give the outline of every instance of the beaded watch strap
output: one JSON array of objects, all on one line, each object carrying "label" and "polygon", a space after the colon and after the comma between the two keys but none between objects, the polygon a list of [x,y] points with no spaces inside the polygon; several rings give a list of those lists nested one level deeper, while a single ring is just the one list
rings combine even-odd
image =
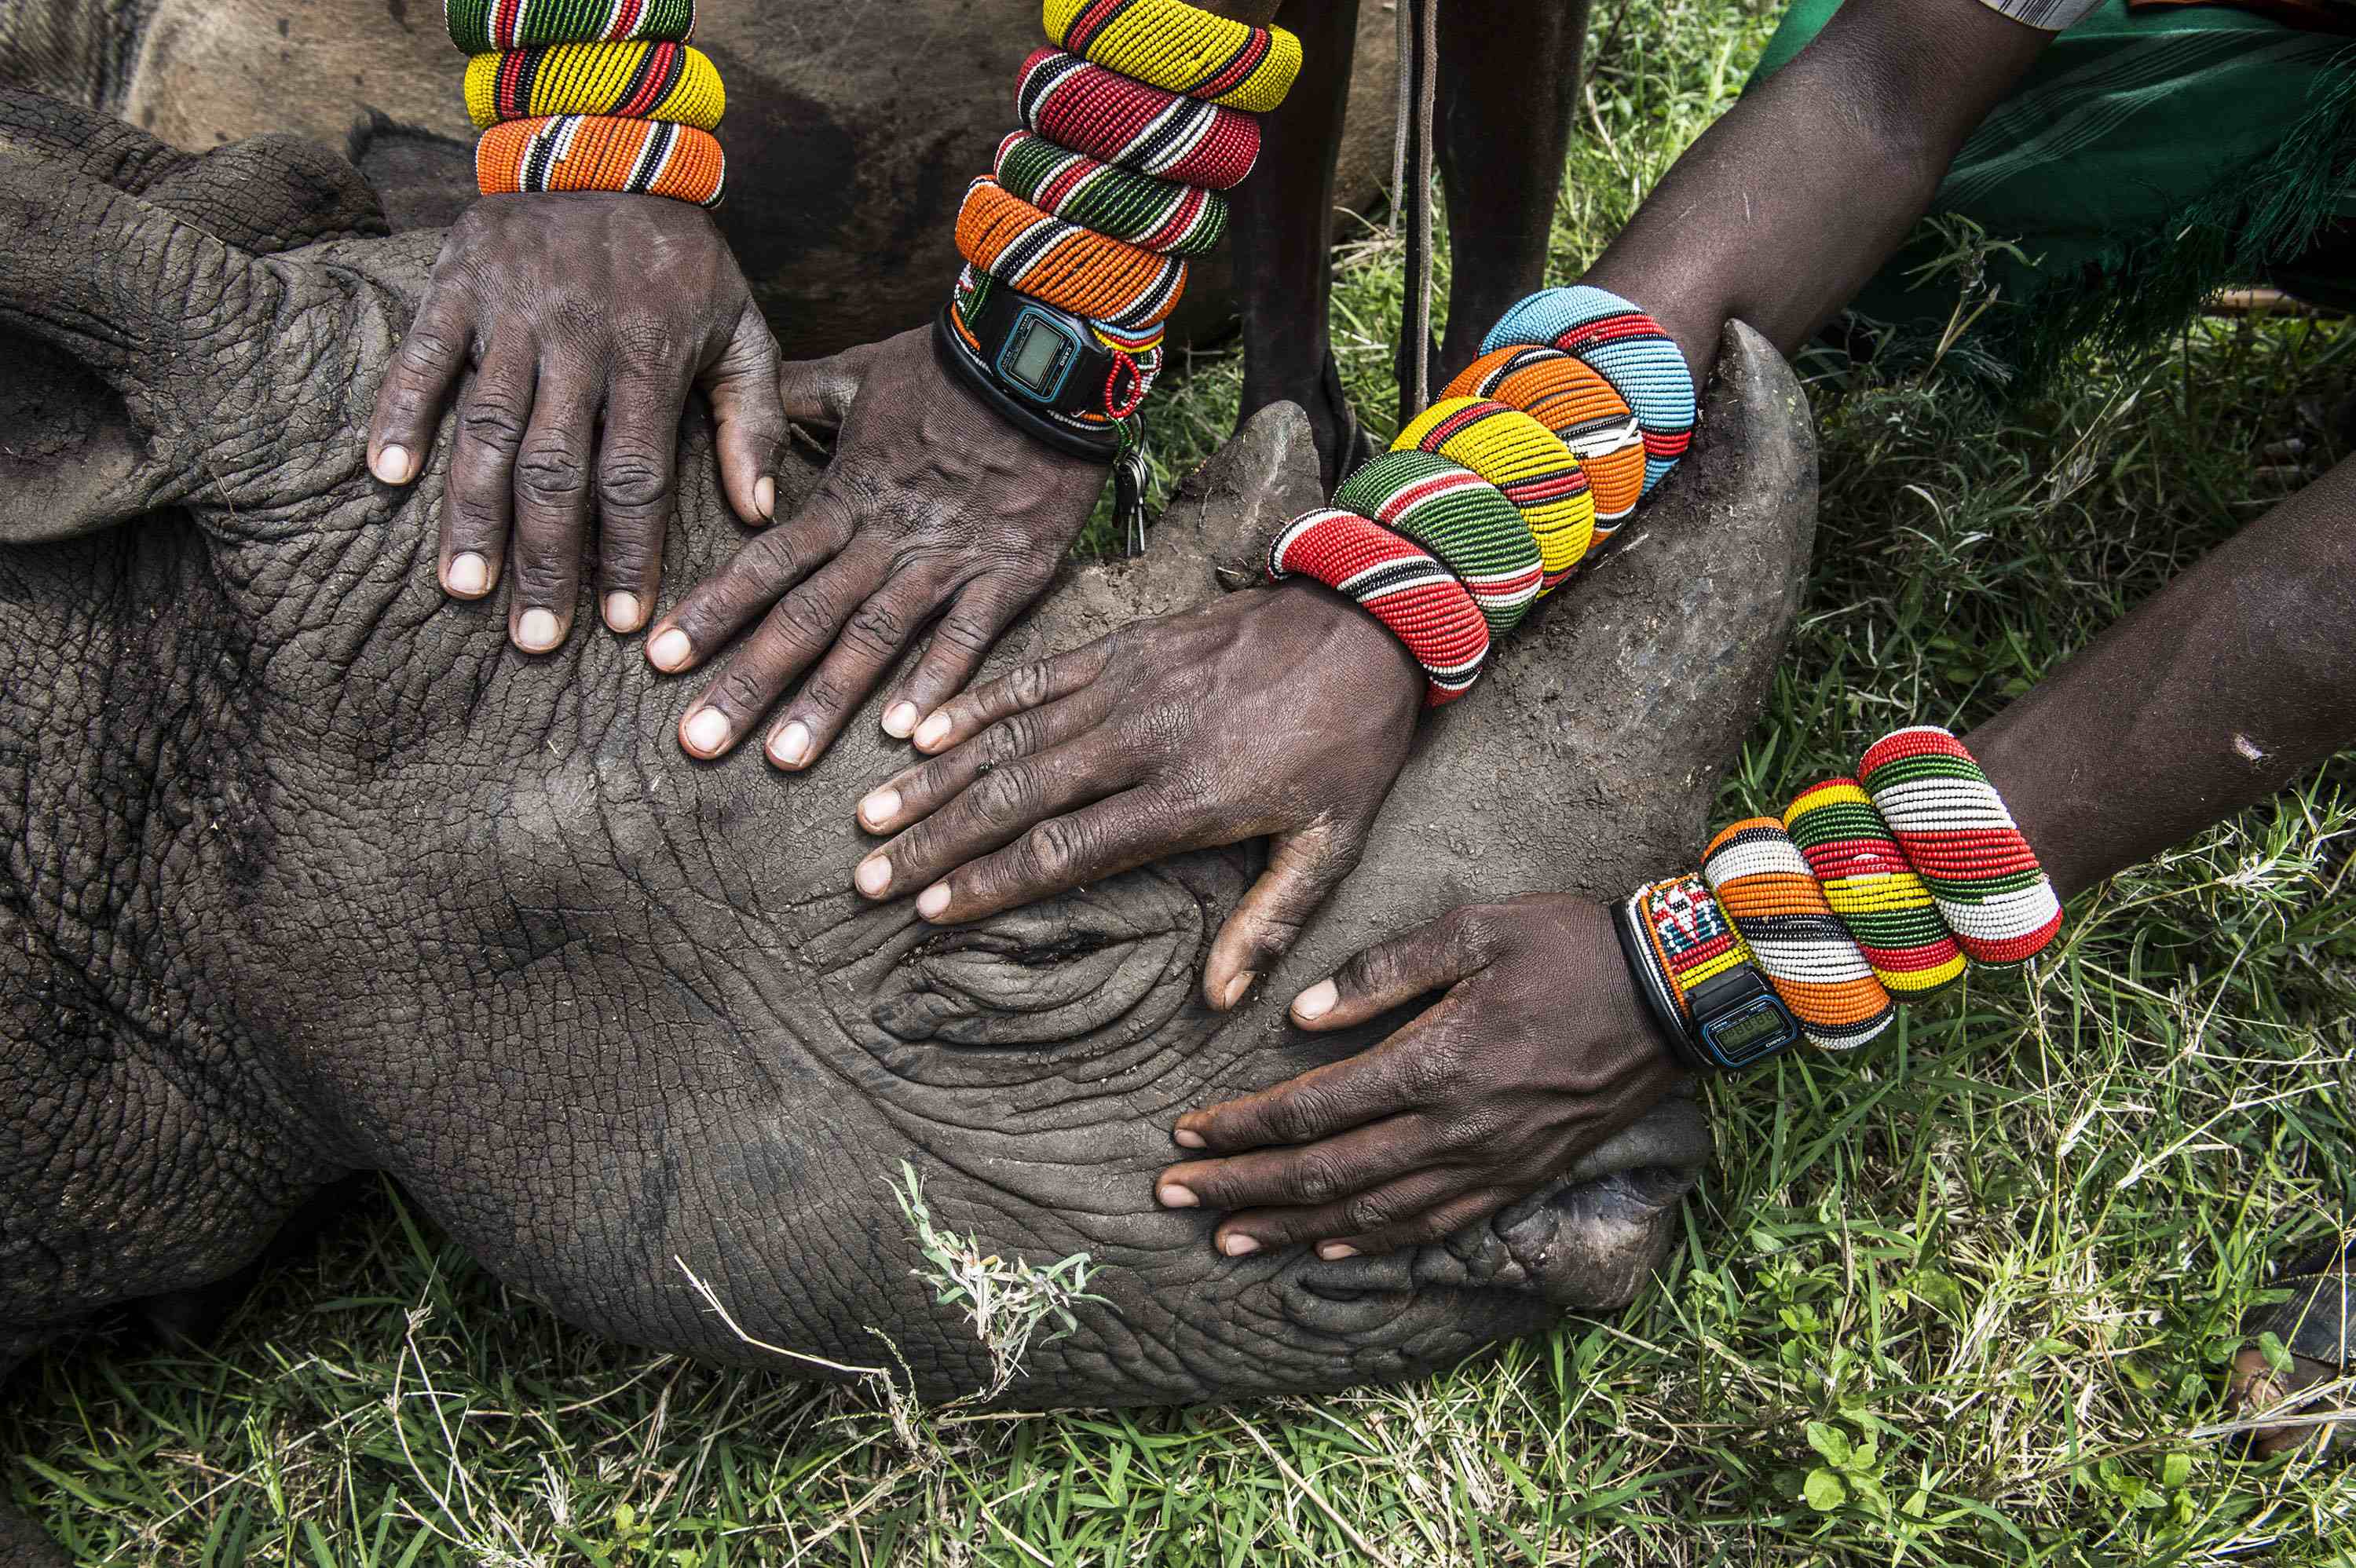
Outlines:
[{"label": "beaded watch strap", "polygon": [[1301,49],[1297,38],[1284,29],[1259,27],[1222,17],[1180,0],[1045,0],[1043,19],[1047,36],[1065,50],[1138,80],[1184,95],[1244,111],[1265,112],[1281,103],[1301,64]]},{"label": "beaded watch strap", "polygon": [[1067,149],[1146,175],[1217,191],[1230,188],[1248,175],[1257,157],[1260,140],[1258,121],[1250,115],[1137,81],[1058,49],[1042,48],[1025,59],[1017,84],[1016,109],[1025,128]]},{"label": "beaded watch strap", "polygon": [[1454,699],[1472,684],[1490,645],[1486,622],[1463,586],[1444,566],[1420,549],[1355,513],[1324,507],[1291,520],[1271,544],[1267,570],[1273,581],[1299,572],[1344,593],[1378,618],[1399,637],[1426,673],[1429,684],[1427,705],[1437,706]]},{"label": "beaded watch strap", "polygon": [[1703,983],[1752,959],[1742,935],[1725,915],[1706,880],[1689,872],[1659,880],[1636,890],[1627,905],[1642,940],[1647,971],[1638,978],[1666,996],[1677,1019],[1691,1023],[1690,993]]},{"label": "beaded watch strap", "polygon": [[712,135],[690,126],[649,121],[594,116],[566,115],[506,122],[490,128],[477,143],[477,165],[479,188],[486,195],[522,192],[608,191],[669,197],[707,208],[718,205],[724,183],[724,158]]}]

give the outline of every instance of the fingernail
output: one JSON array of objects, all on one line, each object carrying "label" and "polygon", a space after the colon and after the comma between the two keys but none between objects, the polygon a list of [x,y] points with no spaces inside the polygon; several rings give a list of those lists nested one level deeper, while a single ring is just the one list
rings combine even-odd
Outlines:
[{"label": "fingernail", "polygon": [[643,617],[638,596],[634,592],[618,591],[607,594],[605,603],[605,617],[609,629],[618,633],[627,633],[637,630]]},{"label": "fingernail", "polygon": [[772,736],[767,748],[772,758],[783,765],[797,766],[805,759],[810,746],[810,732],[807,725],[798,720],[788,723]]},{"label": "fingernail", "polygon": [[1199,1133],[1182,1127],[1173,1129],[1173,1140],[1178,1147],[1190,1149],[1201,1149],[1206,1147],[1205,1141]]},{"label": "fingernail", "polygon": [[406,448],[398,444],[389,444],[380,449],[371,467],[374,476],[382,483],[393,485],[406,484],[412,475],[413,459]]},{"label": "fingernail", "polygon": [[1254,1239],[1247,1235],[1236,1234],[1226,1238],[1222,1244],[1222,1249],[1228,1257],[1244,1257],[1258,1251],[1260,1244]]},{"label": "fingernail", "polygon": [[1161,1186],[1157,1192],[1157,1200],[1164,1207],[1175,1209],[1197,1207],[1200,1200],[1196,1194],[1189,1189],[1182,1185],[1172,1183]]},{"label": "fingernail", "polygon": [[534,608],[526,611],[518,622],[515,640],[521,648],[532,652],[543,652],[554,647],[561,639],[557,619],[552,611],[542,608]]},{"label": "fingernail", "polygon": [[891,821],[901,809],[901,796],[895,789],[886,788],[873,792],[862,801],[859,809],[862,820],[872,827],[880,827]]},{"label": "fingernail", "polygon": [[950,891],[946,883],[936,883],[919,895],[916,903],[917,912],[926,919],[935,918],[947,908],[950,899]]},{"label": "fingernail", "polygon": [[1322,981],[1301,992],[1295,999],[1291,1008],[1296,1016],[1304,1019],[1315,1019],[1331,1011],[1338,1000],[1337,987],[1331,979]]},{"label": "fingernail", "polygon": [[878,857],[861,862],[855,872],[855,885],[862,893],[872,898],[881,897],[889,887],[892,875],[889,859]]},{"label": "fingernail", "polygon": [[696,712],[688,721],[684,736],[689,749],[701,754],[715,754],[727,744],[731,732],[731,726],[725,715],[714,708],[704,708]]},{"label": "fingernail", "polygon": [[1320,1257],[1326,1261],[1337,1261],[1359,1255],[1358,1249],[1343,1243],[1331,1242],[1319,1244],[1317,1251]]},{"label": "fingernail", "polygon": [[756,481],[755,495],[756,508],[764,518],[773,518],[775,507],[775,484],[772,478],[765,476]]},{"label": "fingernail", "polygon": [[488,561],[481,555],[471,551],[459,553],[452,558],[445,569],[444,581],[445,588],[451,593],[465,597],[477,597],[487,592],[489,585]]},{"label": "fingernail", "polygon": [[951,722],[946,714],[937,712],[926,720],[915,731],[914,741],[920,748],[929,748],[940,742],[949,731]]},{"label": "fingernail", "polygon": [[659,669],[668,672],[674,671],[683,667],[691,656],[691,645],[686,633],[674,627],[665,630],[650,640],[646,652],[650,663]]},{"label": "fingernail", "polygon": [[1255,972],[1244,972],[1231,981],[1226,989],[1222,1001],[1222,1010],[1231,1008],[1240,1001],[1257,976]]},{"label": "fingernail", "polygon": [[919,716],[912,702],[901,701],[891,705],[884,713],[881,721],[883,730],[894,738],[905,739],[908,737],[916,726]]}]

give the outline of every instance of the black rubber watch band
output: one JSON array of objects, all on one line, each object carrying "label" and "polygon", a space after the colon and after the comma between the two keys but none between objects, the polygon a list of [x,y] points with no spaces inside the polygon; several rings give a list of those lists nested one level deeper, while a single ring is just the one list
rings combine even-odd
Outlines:
[{"label": "black rubber watch band", "polygon": [[1060,453],[1105,464],[1112,464],[1119,450],[1119,437],[1108,432],[1102,437],[1092,436],[1055,422],[1009,395],[968,353],[949,322],[950,306],[945,304],[935,318],[933,336],[937,353],[958,379],[1008,422]]},{"label": "black rubber watch band", "polygon": [[1647,1014],[1673,1057],[1685,1068],[1698,1074],[1712,1071],[1715,1065],[1701,1051],[1684,1021],[1661,995],[1644,956],[1643,937],[1625,901],[1612,902],[1609,912],[1631,982]]}]

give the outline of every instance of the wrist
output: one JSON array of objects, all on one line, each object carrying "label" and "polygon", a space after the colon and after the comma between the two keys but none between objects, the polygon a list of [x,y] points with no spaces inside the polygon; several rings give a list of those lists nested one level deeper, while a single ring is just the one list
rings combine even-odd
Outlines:
[{"label": "wrist", "polygon": [[1424,671],[1399,638],[1376,616],[1336,591],[1295,578],[1268,590],[1270,610],[1306,634],[1310,650],[1305,659],[1346,674],[1353,684],[1365,687],[1373,712],[1406,711],[1410,722],[1419,709],[1428,681]]}]

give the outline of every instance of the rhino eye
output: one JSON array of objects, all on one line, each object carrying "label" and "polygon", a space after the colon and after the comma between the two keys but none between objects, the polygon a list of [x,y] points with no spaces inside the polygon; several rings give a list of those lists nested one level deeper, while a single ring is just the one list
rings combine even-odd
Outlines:
[{"label": "rhino eye", "polygon": [[1188,993],[1200,926],[1192,898],[1162,880],[1134,873],[1087,891],[933,935],[906,950],[885,979],[871,1016],[878,1026],[902,1041],[931,1040],[968,1046],[1010,1047],[1057,1045],[1111,1031],[1108,1046],[1140,1038],[1162,1022]]}]

